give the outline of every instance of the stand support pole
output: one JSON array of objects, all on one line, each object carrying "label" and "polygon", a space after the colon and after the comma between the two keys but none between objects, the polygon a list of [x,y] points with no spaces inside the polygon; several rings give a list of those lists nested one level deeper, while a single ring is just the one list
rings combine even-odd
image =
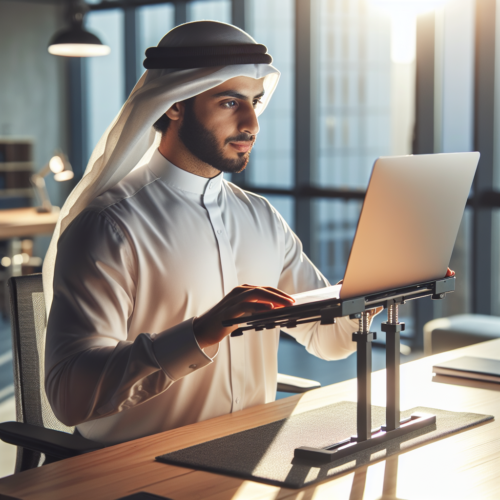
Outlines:
[{"label": "stand support pole", "polygon": [[399,323],[398,312],[398,304],[393,304],[388,307],[388,322],[382,324],[382,330],[386,332],[386,393],[387,397],[386,412],[386,428],[388,432],[400,428],[400,333],[404,328],[404,323]]},{"label": "stand support pole", "polygon": [[369,332],[369,321],[370,317],[368,312],[362,312],[359,321],[359,332],[353,334],[353,338],[357,343],[357,407],[357,441],[359,442],[367,440],[371,438],[371,383],[372,361],[372,346],[373,334]]}]

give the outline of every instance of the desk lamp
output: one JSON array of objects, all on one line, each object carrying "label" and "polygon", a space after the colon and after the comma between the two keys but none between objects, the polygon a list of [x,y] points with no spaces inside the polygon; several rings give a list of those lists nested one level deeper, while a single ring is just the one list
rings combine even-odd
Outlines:
[{"label": "desk lamp", "polygon": [[66,181],[72,179],[74,175],[72,168],[67,158],[64,154],[59,152],[51,158],[49,162],[37,173],[33,174],[31,177],[31,181],[37,193],[41,203],[41,206],[37,207],[37,211],[41,213],[49,213],[58,210],[58,208],[53,206],[50,201],[44,178],[46,176],[51,172],[54,174],[54,179],[59,182]]},{"label": "desk lamp", "polygon": [[103,44],[97,36],[84,29],[83,24],[84,16],[89,8],[84,2],[74,0],[69,3],[68,12],[68,16],[70,23],[70,28],[57,32],[52,38],[49,43],[48,50],[53,55],[69,57],[81,57],[104,56],[110,54],[110,47]]}]

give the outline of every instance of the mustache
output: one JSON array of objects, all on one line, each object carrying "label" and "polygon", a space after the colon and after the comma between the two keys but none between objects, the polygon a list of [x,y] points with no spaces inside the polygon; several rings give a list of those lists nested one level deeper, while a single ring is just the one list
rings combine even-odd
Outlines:
[{"label": "mustache", "polygon": [[251,135],[246,133],[242,133],[235,136],[226,138],[225,142],[225,146],[226,145],[231,142],[250,142],[254,143],[256,139],[256,135]]}]

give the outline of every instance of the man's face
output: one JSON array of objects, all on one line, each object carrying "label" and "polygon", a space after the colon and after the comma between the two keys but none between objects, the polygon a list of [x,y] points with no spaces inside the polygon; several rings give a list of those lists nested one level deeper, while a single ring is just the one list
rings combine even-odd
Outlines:
[{"label": "man's face", "polygon": [[238,77],[229,80],[218,86],[197,96],[193,99],[186,102],[182,122],[179,129],[179,137],[191,153],[202,161],[223,172],[241,172],[246,166],[259,129],[256,111],[264,94],[263,79],[258,80],[247,77]]}]

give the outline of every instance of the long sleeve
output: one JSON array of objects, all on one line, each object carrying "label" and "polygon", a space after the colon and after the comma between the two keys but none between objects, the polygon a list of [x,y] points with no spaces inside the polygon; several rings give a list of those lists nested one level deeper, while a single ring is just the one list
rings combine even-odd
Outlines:
[{"label": "long sleeve", "polygon": [[[357,320],[351,320],[347,317],[336,319],[336,323],[332,325],[322,325],[318,322],[302,324],[294,328],[282,329],[292,336],[312,354],[323,359],[330,360],[345,358],[356,350],[356,345],[352,340],[352,333],[357,330],[358,324]],[[293,294],[330,286],[328,281],[313,264],[303,252],[302,243],[281,217],[277,215],[281,220],[284,233],[285,255],[284,265],[280,278],[278,288],[289,294]]]},{"label": "long sleeve", "polygon": [[137,263],[132,246],[117,224],[105,214],[88,209],[73,222],[60,239],[54,279],[54,298],[48,321],[46,346],[45,383],[48,399],[58,419],[67,425],[73,425],[116,413],[139,404],[163,392],[175,381],[213,361],[198,346],[192,328],[192,317],[165,331],[141,333],[131,340],[128,335],[128,323],[134,309],[137,281]]}]

